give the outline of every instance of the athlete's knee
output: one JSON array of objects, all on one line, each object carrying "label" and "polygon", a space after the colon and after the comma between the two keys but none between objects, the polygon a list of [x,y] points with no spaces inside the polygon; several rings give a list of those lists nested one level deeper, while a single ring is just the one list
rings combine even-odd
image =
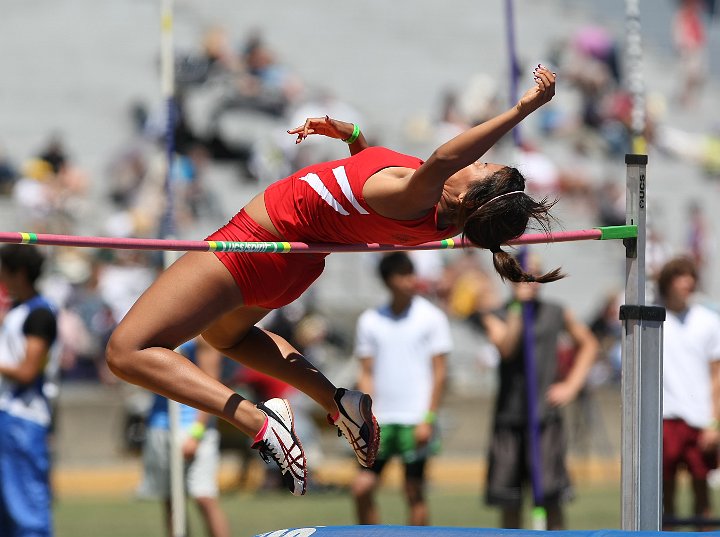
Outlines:
[{"label": "athlete's knee", "polygon": [[107,344],[105,353],[106,361],[111,372],[120,378],[125,380],[132,376],[132,366],[133,362],[132,355],[135,351],[139,350],[137,346],[133,344],[129,338],[124,336],[121,329],[116,328],[109,339]]}]

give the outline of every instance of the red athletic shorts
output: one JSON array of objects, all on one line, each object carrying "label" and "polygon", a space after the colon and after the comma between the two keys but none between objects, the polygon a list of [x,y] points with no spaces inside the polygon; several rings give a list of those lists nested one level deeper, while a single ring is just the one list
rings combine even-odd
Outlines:
[{"label": "red athletic shorts", "polygon": [[683,463],[693,478],[699,480],[705,480],[709,471],[717,467],[717,456],[714,450],[709,452],[701,450],[697,442],[702,430],[691,426],[681,419],[663,419],[663,474],[665,478],[672,478],[676,473],[679,466]]},{"label": "red athletic shorts", "polygon": [[[320,275],[324,268],[326,254],[288,253],[249,253],[213,252],[230,272],[242,293],[244,305],[275,309],[286,305],[297,299]],[[224,226],[206,238],[206,240],[242,242],[246,241],[277,242],[278,238],[251,219],[242,209]]]}]

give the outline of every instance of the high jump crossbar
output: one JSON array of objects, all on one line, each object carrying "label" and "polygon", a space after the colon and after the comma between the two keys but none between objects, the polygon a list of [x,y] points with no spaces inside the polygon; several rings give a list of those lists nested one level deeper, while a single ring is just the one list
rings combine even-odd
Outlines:
[{"label": "high jump crossbar", "polygon": [[[262,242],[198,241],[163,239],[124,238],[42,234],[23,232],[0,232],[0,243],[32,244],[39,245],[165,251],[201,251],[251,253],[317,253],[449,249],[474,247],[469,241],[460,239],[448,239],[429,242],[413,246],[378,244],[335,244],[325,243],[311,244],[300,242]],[[590,240],[630,239],[637,237],[637,225],[624,225],[622,226],[608,226],[582,230],[526,234],[508,242],[507,245],[533,244]]]}]

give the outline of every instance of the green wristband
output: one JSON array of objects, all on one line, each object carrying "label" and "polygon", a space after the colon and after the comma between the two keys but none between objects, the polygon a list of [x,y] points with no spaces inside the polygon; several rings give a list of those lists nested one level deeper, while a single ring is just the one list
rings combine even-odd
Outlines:
[{"label": "green wristband", "polygon": [[196,440],[201,440],[204,436],[206,429],[205,425],[199,422],[194,422],[187,431],[190,437]]},{"label": "green wristband", "polygon": [[522,312],[522,304],[518,301],[514,301],[508,305],[507,309],[509,313],[514,313],[512,312],[518,313]]},{"label": "green wristband", "polygon": [[437,418],[436,412],[432,411],[428,411],[425,415],[423,421],[428,424],[434,424]]},{"label": "green wristband", "polygon": [[343,140],[344,143],[350,144],[354,143],[356,141],[360,134],[360,129],[359,125],[355,124],[353,124],[353,132],[348,138]]}]

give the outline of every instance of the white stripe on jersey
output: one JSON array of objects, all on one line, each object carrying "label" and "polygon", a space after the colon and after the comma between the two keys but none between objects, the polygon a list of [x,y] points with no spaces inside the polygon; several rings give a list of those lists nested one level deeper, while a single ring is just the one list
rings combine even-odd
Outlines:
[{"label": "white stripe on jersey", "polygon": [[300,180],[307,182],[316,193],[337,212],[347,217],[350,213],[334,198],[332,194],[322,182],[319,176],[314,173],[310,173],[305,176],[300,178]]},{"label": "white stripe on jersey", "polygon": [[332,170],[337,183],[340,187],[343,194],[356,210],[361,214],[370,214],[359,203],[355,197],[348,180],[344,166],[340,166]]}]

